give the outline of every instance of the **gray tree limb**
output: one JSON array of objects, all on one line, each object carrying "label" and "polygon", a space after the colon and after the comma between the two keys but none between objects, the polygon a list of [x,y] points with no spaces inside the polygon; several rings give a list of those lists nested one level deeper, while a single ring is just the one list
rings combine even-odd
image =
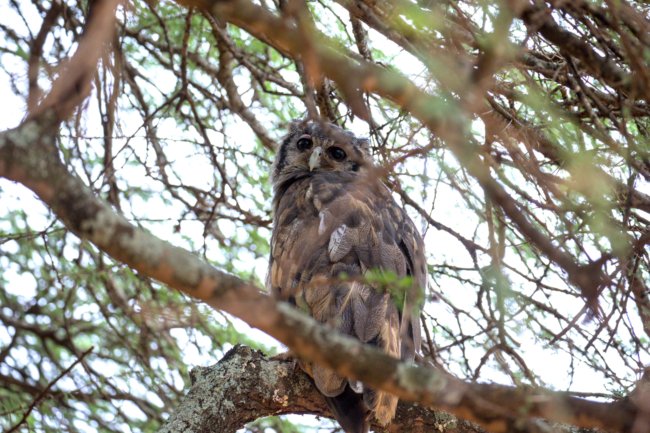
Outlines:
[{"label": "gray tree limb", "polygon": [[[292,362],[268,358],[261,352],[239,344],[232,349],[214,366],[194,368],[191,373],[191,385],[186,395],[180,402],[177,408],[159,433],[233,433],[250,422],[262,417],[286,414],[307,414],[332,417],[323,398],[307,375]],[[487,433],[481,427],[442,411],[433,410],[411,403],[401,401],[394,421],[385,429],[376,424],[371,427],[376,433],[421,432],[454,433]],[[576,433],[578,428],[564,425],[548,425],[539,420],[535,426],[540,432],[553,433]],[[597,430],[581,429],[580,433],[598,433]]]}]

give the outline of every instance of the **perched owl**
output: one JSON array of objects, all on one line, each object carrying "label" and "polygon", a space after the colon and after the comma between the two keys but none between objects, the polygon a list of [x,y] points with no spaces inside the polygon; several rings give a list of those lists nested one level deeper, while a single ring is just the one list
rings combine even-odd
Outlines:
[{"label": "perched owl", "polygon": [[[412,360],[420,345],[418,299],[426,280],[423,242],[414,225],[405,212],[393,199],[390,192],[377,175],[368,150],[368,142],[334,125],[309,121],[293,123],[277,154],[272,173],[274,192],[274,222],[267,286],[277,299],[287,301],[304,310],[318,321],[368,344],[376,346],[396,358]],[[325,397],[336,418],[347,433],[366,433],[372,415],[380,424],[387,425],[394,416],[398,398],[391,395],[369,389],[360,382],[349,380],[326,368],[301,361],[300,367],[312,377],[318,389]],[[371,270],[401,282],[410,277],[412,287],[400,290],[388,290],[380,284],[370,284],[365,276]]]}]

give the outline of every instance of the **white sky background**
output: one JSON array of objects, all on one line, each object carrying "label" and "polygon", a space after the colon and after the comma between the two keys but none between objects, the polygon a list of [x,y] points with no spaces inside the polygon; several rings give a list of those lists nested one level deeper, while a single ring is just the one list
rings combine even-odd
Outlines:
[{"label": "white sky background", "polygon": [[[573,382],[568,384],[572,360],[569,354],[541,344],[530,331],[524,330],[518,338],[521,345],[518,350],[524,357],[529,367],[541,377],[544,385],[558,389],[585,392],[605,392],[604,377],[581,363],[579,358],[574,358]],[[469,210],[455,191],[443,184],[438,187],[432,217],[470,238],[476,225],[476,216]],[[0,210],[18,208],[24,209],[29,213],[30,225],[34,230],[44,229],[50,222],[45,207],[28,189],[0,178]],[[205,187],[205,180],[213,178],[212,167],[202,156],[185,153],[190,147],[177,146],[174,154],[170,147],[166,149],[169,158],[173,158],[176,172],[182,175],[184,183]],[[155,235],[176,245],[191,249],[203,244],[203,222],[183,221],[180,234],[173,230],[176,222],[172,216],[168,221],[145,224]],[[467,252],[460,243],[445,233],[429,227],[425,239],[430,263],[466,263]],[[0,78],[0,131],[18,125],[24,114],[24,101],[14,94],[7,80]],[[470,312],[474,308],[475,294],[473,286],[463,285],[449,278],[440,278],[441,286],[434,288]],[[126,215],[152,219],[169,213],[169,208],[160,200],[124,201]],[[24,297],[26,304],[35,296],[35,283],[33,275],[15,273],[9,268],[4,271],[9,280],[7,289]],[[132,183],[155,188],[139,167],[131,167],[126,164],[131,155],[121,153],[115,163],[122,177]],[[143,132],[137,119],[121,116],[120,120],[125,125],[121,132],[125,136],[136,136],[129,144],[137,149],[142,149],[142,158],[147,158]],[[254,259],[253,255],[242,251],[235,264],[243,269],[253,267],[260,282],[265,280],[267,265],[266,259]],[[413,78],[419,76],[423,69],[420,63],[407,54],[392,48],[396,65]],[[558,298],[558,302],[553,302],[553,306],[569,318],[582,309],[583,303],[571,298]],[[217,358],[196,352],[189,343],[185,355],[187,365],[207,365],[215,363]],[[237,128],[238,136],[233,138],[242,149],[252,148],[255,137],[245,124]],[[427,304],[427,310],[436,317],[447,317],[451,324],[455,319],[453,313],[442,303]],[[510,384],[510,378],[488,364],[483,371],[483,379]],[[158,126],[159,136],[175,137],[177,125],[173,120],[161,120]],[[270,346],[281,347],[274,340],[238,321],[241,330],[248,329],[246,333]],[[94,109],[88,112],[88,124],[97,126],[97,130],[87,130],[88,136],[99,137],[103,134],[97,118],[97,113]],[[0,20],[12,28],[17,26],[11,17],[15,13],[3,3],[0,7]],[[217,262],[223,259],[216,243],[208,240],[208,258]],[[469,346],[468,356],[477,366],[484,353],[484,349],[473,349]],[[388,51],[393,45],[372,31],[374,44]],[[368,128],[365,123],[355,122],[351,128],[357,135],[368,136]],[[25,63],[7,64],[14,57],[5,55],[1,57],[4,68],[25,68]],[[219,226],[226,236],[236,228],[228,221],[220,221]],[[425,168],[421,161],[412,161],[409,170],[422,172]],[[181,342],[188,339],[184,331],[179,329],[172,333]],[[6,344],[7,334],[0,328],[0,346]],[[421,218],[412,213],[414,220],[421,227],[426,227]],[[176,78],[169,78],[168,86],[171,90],[176,86]],[[213,143],[218,144],[222,138],[220,134],[212,134]],[[559,332],[561,328],[549,320],[548,327]],[[431,208],[432,197],[427,197],[424,208]],[[304,417],[293,417],[298,423],[310,422]],[[259,197],[260,202],[265,200],[269,209],[271,197]],[[517,259],[511,254],[505,260],[517,264]],[[119,149],[124,140],[117,139],[114,148]],[[580,326],[589,327],[598,325],[586,323]],[[162,76],[158,85],[166,85]],[[251,94],[243,94],[246,103]],[[476,123],[477,135],[482,125]],[[12,249],[10,241],[3,248]],[[463,324],[471,330],[473,323]],[[612,363],[621,362],[612,356]],[[88,146],[93,147],[97,145],[89,141]],[[74,251],[69,251],[69,256],[74,257]],[[454,161],[449,159],[448,164],[455,165]],[[38,16],[34,22],[41,24]],[[283,135],[278,130],[276,137]],[[567,304],[564,299],[573,299]],[[267,238],[271,234],[265,230]]]}]

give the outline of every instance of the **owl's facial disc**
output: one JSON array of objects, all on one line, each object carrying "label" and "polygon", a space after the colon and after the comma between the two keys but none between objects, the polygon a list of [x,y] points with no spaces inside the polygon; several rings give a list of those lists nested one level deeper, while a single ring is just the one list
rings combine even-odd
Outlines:
[{"label": "owl's facial disc", "polygon": [[310,156],[309,161],[309,170],[312,171],[315,169],[319,168],[321,164],[321,158],[323,151],[321,146],[314,148]]},{"label": "owl's facial disc", "polygon": [[293,124],[290,134],[283,140],[275,159],[272,175],[274,186],[278,187],[283,184],[302,177],[307,173],[314,174],[325,172],[363,172],[364,168],[372,166],[372,159],[368,152],[369,144],[366,139],[357,138],[350,132],[333,125],[310,121],[304,121]]}]

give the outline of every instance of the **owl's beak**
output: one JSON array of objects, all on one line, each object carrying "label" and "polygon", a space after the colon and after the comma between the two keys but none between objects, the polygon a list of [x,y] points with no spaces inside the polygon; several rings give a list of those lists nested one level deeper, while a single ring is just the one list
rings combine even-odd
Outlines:
[{"label": "owl's beak", "polygon": [[312,152],[309,159],[309,168],[311,172],[315,169],[320,167],[321,160],[320,159],[323,151],[321,147],[316,147]]}]

